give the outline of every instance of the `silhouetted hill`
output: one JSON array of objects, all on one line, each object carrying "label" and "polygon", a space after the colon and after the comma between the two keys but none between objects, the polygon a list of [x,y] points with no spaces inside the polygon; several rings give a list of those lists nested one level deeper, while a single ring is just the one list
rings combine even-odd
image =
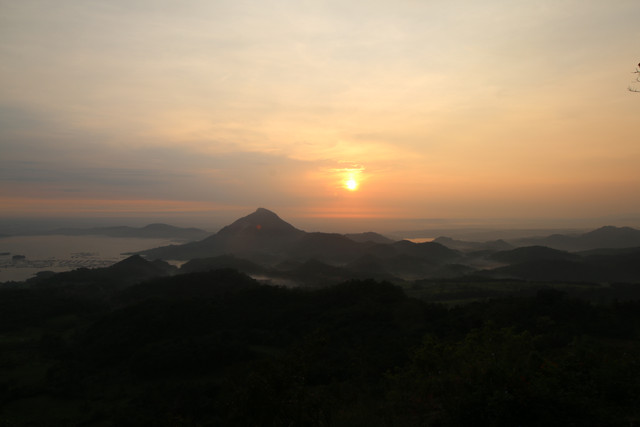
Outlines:
[{"label": "silhouetted hill", "polygon": [[227,254],[232,254],[242,256],[252,260],[265,260],[270,261],[275,259],[291,244],[306,233],[297,229],[279,218],[275,213],[263,208],[258,208],[254,213],[242,218],[223,228],[217,233],[203,240],[182,245],[172,245],[141,252],[148,258],[155,258],[183,260],[212,257]]},{"label": "silhouetted hill", "polygon": [[258,239],[268,237],[273,237],[278,238],[289,237],[289,238],[301,235],[303,231],[299,230],[290,224],[282,220],[278,215],[273,212],[263,208],[259,208],[253,213],[237,220],[230,225],[224,227],[217,233],[218,237],[227,236],[237,238],[240,236],[247,236]]},{"label": "silhouetted hill", "polygon": [[542,281],[592,282],[597,281],[592,271],[580,261],[574,261],[563,259],[536,259],[496,268],[479,274],[495,278],[511,278],[523,280]]},{"label": "silhouetted hill", "polygon": [[388,238],[380,234],[373,232],[365,232],[361,233],[350,233],[343,235],[346,237],[356,242],[363,243],[369,242],[376,243],[387,244],[395,242],[393,240]]},{"label": "silhouetted hill", "polygon": [[101,269],[95,269],[94,271],[99,272],[101,271],[106,272],[115,276],[126,275],[140,277],[150,277],[168,274],[174,270],[170,265],[160,260],[148,261],[139,255],[133,255],[111,266]]},{"label": "silhouetted hill", "polygon": [[196,242],[159,248],[142,252],[148,259],[201,259],[184,265],[183,272],[224,267],[231,267],[247,273],[317,284],[334,282],[339,279],[358,278],[364,275],[392,280],[413,280],[424,278],[467,276],[478,270],[480,275],[499,278],[509,277],[527,280],[554,280],[607,282],[640,280],[634,267],[635,253],[610,252],[570,253],[569,250],[619,247],[630,245],[640,238],[640,231],[625,227],[605,227],[579,235],[552,235],[544,238],[522,239],[513,243],[520,247],[513,249],[510,243],[500,240],[481,242],[468,242],[442,237],[433,242],[415,243],[407,240],[391,241],[376,233],[341,234],[303,231],[282,220],[278,215],[266,209],[260,208],[253,213],[237,220],[213,235]]},{"label": "silhouetted hill", "polygon": [[515,278],[524,280],[545,281],[557,281],[603,283],[640,283],[640,248],[633,248],[596,250],[578,254],[555,250],[543,247],[528,247],[491,255],[491,257],[511,264],[509,265],[483,271],[481,275],[498,278]]},{"label": "silhouetted hill", "polygon": [[254,260],[261,259],[271,260],[288,250],[291,244],[304,236],[305,232],[294,227],[280,218],[275,213],[263,208],[259,208],[252,214],[242,218],[223,228],[215,235],[208,239],[223,245],[225,252],[247,257]]},{"label": "silhouetted hill", "polygon": [[501,239],[483,242],[476,242],[457,240],[447,237],[439,237],[432,242],[441,244],[451,249],[452,249],[464,252],[485,250],[496,251],[503,251],[513,249],[514,246]]},{"label": "silhouetted hill", "polygon": [[[379,278],[416,277],[429,274],[446,264],[461,261],[461,254],[438,243],[415,243],[408,241],[393,241],[373,232],[344,235],[335,233],[305,232],[280,219],[276,214],[266,209],[260,208],[253,213],[237,220],[206,239],[181,245],[174,245],[140,252],[149,259],[207,259],[187,264],[182,268],[232,267],[251,274],[265,274],[301,278],[303,273],[300,269],[307,261],[320,262],[324,265],[343,268],[339,271],[323,272],[317,277],[343,278],[362,277],[368,268],[370,276]],[[259,271],[258,265],[266,266],[269,270]],[[284,262],[289,263],[290,268],[282,268]],[[237,258],[218,258],[224,256],[232,255]],[[253,263],[249,265],[240,259]],[[316,284],[320,281],[313,279]]]},{"label": "silhouetted hill", "polygon": [[326,264],[316,259],[309,259],[297,267],[285,272],[281,273],[281,277],[296,281],[296,283],[309,286],[321,287],[342,282],[355,277],[356,275],[347,269]]},{"label": "silhouetted hill", "polygon": [[195,272],[158,278],[152,281],[141,282],[122,291],[118,296],[118,301],[129,304],[133,302],[154,299],[164,299],[174,301],[181,299],[206,298],[219,297],[229,293],[260,286],[258,282],[246,275],[233,269],[224,268],[215,270]]},{"label": "silhouetted hill", "polygon": [[230,255],[222,255],[217,257],[193,259],[187,262],[180,267],[180,273],[202,272],[226,268],[236,269],[237,270],[247,274],[263,274],[267,272],[267,269],[253,262]]},{"label": "silhouetted hill", "polygon": [[301,260],[313,258],[324,261],[338,263],[343,263],[351,261],[361,255],[364,248],[364,244],[355,242],[341,234],[314,232],[312,233],[307,233],[298,240],[288,251],[289,257]]},{"label": "silhouetted hill", "polygon": [[640,246],[640,231],[629,227],[622,227],[606,226],[587,233],[579,237],[580,244],[594,248],[618,248],[635,247]]},{"label": "silhouetted hill", "polygon": [[429,260],[437,262],[449,262],[460,258],[460,253],[441,244],[433,242],[415,243],[405,240],[393,243],[392,246],[400,253],[410,255],[416,257],[427,257]]},{"label": "silhouetted hill", "polygon": [[105,295],[113,291],[150,279],[169,275],[175,272],[176,268],[161,260],[149,261],[138,255],[134,255],[108,267],[91,269],[83,268],[51,275],[40,275],[26,282],[36,287],[66,287],[70,286],[82,292],[82,288],[99,287]]},{"label": "silhouetted hill", "polygon": [[581,259],[581,256],[564,251],[541,246],[531,246],[529,247],[522,247],[506,251],[501,251],[490,255],[489,258],[499,261],[514,264],[512,263],[527,262],[538,260],[564,260],[577,261]]},{"label": "silhouetted hill", "polygon": [[636,247],[640,246],[640,231],[629,227],[622,227],[607,226],[579,235],[568,235],[556,234],[540,238],[529,238],[517,239],[509,242],[517,246],[532,246],[534,245],[545,246],[556,249],[571,251],[582,251],[601,248],[615,248]]}]

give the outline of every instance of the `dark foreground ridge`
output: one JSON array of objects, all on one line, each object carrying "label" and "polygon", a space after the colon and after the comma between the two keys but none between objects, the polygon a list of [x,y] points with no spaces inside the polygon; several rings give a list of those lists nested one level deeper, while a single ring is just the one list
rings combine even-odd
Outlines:
[{"label": "dark foreground ridge", "polygon": [[[0,288],[0,386],[0,419],[4,425],[35,425],[133,426],[146,425],[299,426],[548,425],[634,425],[640,421],[640,340],[640,302],[594,305],[549,288],[521,298],[495,299],[451,308],[408,297],[402,288],[386,282],[359,280],[314,290],[289,289],[264,285],[234,270],[225,269],[154,278],[122,288],[107,281],[78,293],[78,283],[67,282],[29,288]],[[140,257],[118,265],[120,271],[155,273]]]}]

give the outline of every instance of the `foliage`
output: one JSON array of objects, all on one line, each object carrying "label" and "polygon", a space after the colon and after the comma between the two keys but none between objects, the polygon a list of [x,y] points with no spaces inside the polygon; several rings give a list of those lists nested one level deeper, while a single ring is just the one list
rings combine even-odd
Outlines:
[{"label": "foliage", "polygon": [[[640,82],[640,64],[638,64],[638,66],[636,69],[633,73],[637,75],[637,76],[635,80],[636,82]],[[633,86],[629,86],[629,91],[634,92],[640,92],[640,89],[637,88]]]},{"label": "foliage", "polygon": [[263,285],[230,269],[154,279],[118,292],[106,302],[87,293],[65,292],[65,287],[22,290],[0,290],[2,329],[0,335],[0,425],[193,426],[215,425],[248,426],[538,425],[627,425],[640,421],[640,303],[632,301],[598,306],[551,288],[450,307],[408,297],[401,288],[385,282],[359,280],[317,290],[287,289]]}]

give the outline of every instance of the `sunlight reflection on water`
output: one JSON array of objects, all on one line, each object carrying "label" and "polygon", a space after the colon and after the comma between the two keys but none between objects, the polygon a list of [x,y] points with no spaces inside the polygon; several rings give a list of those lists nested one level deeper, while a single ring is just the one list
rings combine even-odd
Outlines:
[{"label": "sunlight reflection on water", "polygon": [[410,241],[414,243],[420,243],[431,242],[436,239],[432,237],[428,238],[404,238],[404,240],[406,240]]}]

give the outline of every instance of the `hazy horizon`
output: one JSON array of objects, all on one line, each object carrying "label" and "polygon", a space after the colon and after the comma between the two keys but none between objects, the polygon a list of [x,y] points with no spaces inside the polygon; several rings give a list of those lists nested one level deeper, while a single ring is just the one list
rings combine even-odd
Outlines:
[{"label": "hazy horizon", "polygon": [[640,4],[636,0],[507,2],[503,0],[473,1],[259,1],[84,1],[0,0],[0,219],[75,218],[85,223],[105,218],[134,225],[159,221],[214,230],[262,205],[298,227],[311,230],[345,232],[418,229],[440,217],[445,223],[519,227],[591,228],[606,225],[640,226],[640,147],[637,135],[639,95],[626,90],[633,83],[638,54]]},{"label": "hazy horizon", "polygon": [[[533,235],[541,235],[554,232],[588,231],[605,226],[628,227],[640,229],[640,218],[630,217],[588,218],[544,220],[533,218],[526,219],[492,218],[463,218],[459,219],[437,218],[337,218],[309,217],[290,217],[268,207],[285,221],[298,228],[308,232],[355,233],[371,231],[402,238],[471,236],[475,233],[498,236],[520,231],[524,233],[519,237],[526,237],[528,230]],[[164,223],[174,226],[188,228],[193,227],[215,233],[225,226],[240,218],[251,214],[255,209],[219,214],[207,216],[141,216],[129,217],[125,216],[111,217],[62,217],[0,218],[0,234],[12,235],[46,233],[59,228],[75,228],[82,229],[118,226],[141,227],[154,223]]]}]

